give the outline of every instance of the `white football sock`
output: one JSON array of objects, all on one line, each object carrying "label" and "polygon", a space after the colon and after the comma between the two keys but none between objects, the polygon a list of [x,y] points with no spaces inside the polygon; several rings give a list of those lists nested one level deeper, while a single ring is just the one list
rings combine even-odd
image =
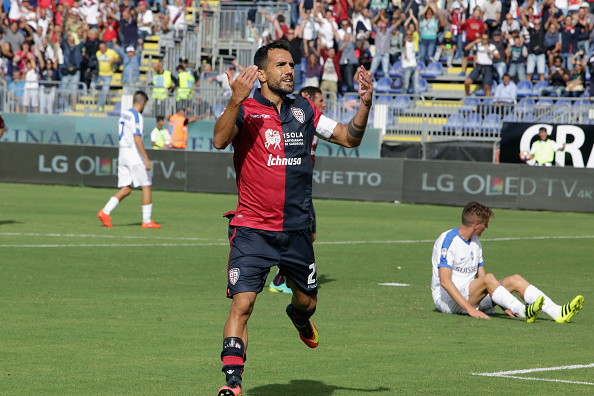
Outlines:
[{"label": "white football sock", "polygon": [[149,223],[151,222],[152,210],[152,203],[147,205],[142,205],[143,222],[145,223]]},{"label": "white football sock", "polygon": [[536,301],[539,296],[543,296],[544,300],[542,311],[554,319],[558,317],[561,311],[561,307],[553,302],[550,298],[537,288],[533,285],[529,285],[524,293],[524,300],[530,304]]},{"label": "white football sock", "polygon": [[525,318],[525,311],[524,313],[525,306],[513,295],[503,286],[499,286],[492,294],[492,300],[498,305],[513,312],[514,314],[518,315],[523,318]]},{"label": "white football sock", "polygon": [[108,215],[117,207],[120,202],[116,197],[112,196],[109,200],[108,202],[103,209],[104,213]]}]

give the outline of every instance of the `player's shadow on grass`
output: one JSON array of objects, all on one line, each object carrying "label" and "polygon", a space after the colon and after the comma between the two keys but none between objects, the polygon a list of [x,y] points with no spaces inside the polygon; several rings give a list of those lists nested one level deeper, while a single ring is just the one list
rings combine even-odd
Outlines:
[{"label": "player's shadow on grass", "polygon": [[20,222],[13,220],[0,220],[0,225],[7,225],[18,224],[22,224],[22,222]]},{"label": "player's shadow on grass", "polygon": [[329,396],[333,395],[335,391],[344,390],[361,393],[387,392],[391,389],[384,387],[379,387],[372,389],[366,389],[328,385],[320,381],[308,380],[293,380],[288,384],[271,384],[249,389],[249,396],[274,396],[278,395],[291,396]]},{"label": "player's shadow on grass", "polygon": [[330,278],[327,276],[322,274],[318,274],[317,280],[318,284],[318,289],[324,284],[336,281],[336,279]]}]

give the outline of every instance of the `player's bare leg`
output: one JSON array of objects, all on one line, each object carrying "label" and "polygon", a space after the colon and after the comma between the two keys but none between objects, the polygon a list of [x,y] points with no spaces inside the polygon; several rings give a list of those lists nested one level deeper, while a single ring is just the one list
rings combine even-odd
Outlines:
[{"label": "player's bare leg", "polygon": [[292,299],[286,310],[287,314],[291,319],[294,325],[298,331],[301,339],[308,347],[313,348],[317,347],[319,343],[319,338],[317,329],[310,319],[315,312],[317,303],[317,296],[311,296],[304,293],[300,290],[290,278],[287,278],[287,282],[293,291]]},{"label": "player's bare leg", "polygon": [[234,294],[233,299],[223,333],[224,337],[221,359],[223,362],[223,367],[222,371],[226,374],[226,385],[219,390],[218,396],[229,395],[241,395],[241,377],[244,367],[248,337],[247,323],[253,310],[257,295],[254,291]]}]

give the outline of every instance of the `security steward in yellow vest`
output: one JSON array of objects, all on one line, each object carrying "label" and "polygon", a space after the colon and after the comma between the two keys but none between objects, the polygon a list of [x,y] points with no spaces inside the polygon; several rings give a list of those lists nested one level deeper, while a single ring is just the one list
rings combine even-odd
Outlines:
[{"label": "security steward in yellow vest", "polygon": [[546,128],[541,127],[539,131],[539,140],[534,143],[531,150],[531,154],[529,159],[536,159],[536,166],[552,166],[555,156],[555,151],[562,151],[566,148],[564,143],[560,148],[555,141],[548,138],[548,134]]},{"label": "security steward in yellow vest", "polygon": [[178,102],[181,100],[191,100],[193,95],[194,90],[193,88],[196,81],[194,75],[186,70],[184,66],[180,64],[177,68],[178,74],[178,84],[176,100]]},{"label": "security steward in yellow vest", "polygon": [[167,98],[169,94],[175,86],[172,76],[171,72],[163,69],[161,64],[159,62],[155,62],[153,65],[154,74],[152,83],[153,85],[153,89],[152,98],[156,100],[163,100]]},{"label": "security steward in yellow vest", "polygon": [[186,108],[181,104],[184,102],[177,104],[177,113],[173,115],[169,118],[169,133],[171,137],[171,142],[172,148],[179,149],[185,149],[187,145],[188,135],[188,124],[192,123],[198,119],[198,117],[186,118]]}]

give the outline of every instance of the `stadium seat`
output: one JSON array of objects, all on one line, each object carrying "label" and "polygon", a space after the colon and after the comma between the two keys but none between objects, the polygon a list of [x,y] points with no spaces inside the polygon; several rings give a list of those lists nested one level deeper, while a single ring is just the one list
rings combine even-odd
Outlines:
[{"label": "stadium seat", "polygon": [[376,92],[379,93],[387,93],[389,92],[391,87],[392,81],[389,77],[383,77],[378,80],[377,85]]},{"label": "stadium seat", "polygon": [[477,130],[481,128],[483,122],[482,118],[480,114],[472,113],[467,116],[464,123],[463,130],[466,131]]},{"label": "stadium seat", "polygon": [[409,97],[407,96],[397,96],[392,105],[391,108],[398,111],[402,111],[410,108],[411,106],[411,101]]},{"label": "stadium seat", "polygon": [[506,115],[505,115],[502,121],[505,122],[516,122],[517,118],[515,114],[514,113],[510,113]]},{"label": "stadium seat", "polygon": [[437,62],[431,62],[427,67],[425,71],[421,73],[425,78],[434,78],[442,75],[443,73],[443,66],[441,63]]},{"label": "stadium seat", "polygon": [[485,117],[481,126],[481,130],[488,132],[498,132],[501,130],[502,124],[500,117],[496,114],[490,114]]},{"label": "stadium seat", "polygon": [[553,101],[549,99],[543,99],[541,98],[536,102],[536,106],[540,106],[543,107],[548,106],[546,107],[551,106],[553,105]]},{"label": "stadium seat", "polygon": [[116,102],[112,111],[108,113],[108,116],[117,116],[117,117],[121,116],[121,102]]},{"label": "stadium seat", "polygon": [[421,75],[422,75],[426,68],[426,64],[425,66],[424,62],[417,62],[417,68],[419,71]]},{"label": "stadium seat", "polygon": [[528,81],[520,81],[517,86],[517,95],[520,99],[521,98],[531,95],[533,89],[533,85],[532,82]]},{"label": "stadium seat", "polygon": [[398,94],[402,93],[402,77],[398,76],[394,78],[393,77],[389,92],[392,94]]},{"label": "stadium seat", "polygon": [[389,96],[382,95],[380,96],[376,96],[374,99],[374,104],[390,104],[394,99],[393,97]]},{"label": "stadium seat", "polygon": [[447,120],[446,118],[446,123],[443,127],[443,131],[446,132],[454,133],[454,132],[462,130],[465,121],[463,116],[459,113],[455,113],[448,116]]},{"label": "stadium seat", "polygon": [[401,61],[396,61],[392,66],[389,71],[389,76],[392,77],[401,77],[403,72],[402,63]]},{"label": "stadium seat", "polygon": [[520,114],[534,114],[535,102],[533,99],[522,98],[518,103],[516,109],[519,115]]},{"label": "stadium seat", "polygon": [[465,97],[463,105],[460,107],[459,111],[460,113],[465,114],[472,112],[480,103],[480,99],[479,98],[469,97]]},{"label": "stadium seat", "polygon": [[[562,100],[558,100],[555,104],[554,113],[557,116],[571,112],[572,107],[572,101],[565,99],[560,99]],[[569,109],[568,107],[569,104]]]},{"label": "stadium seat", "polygon": [[[418,87],[419,85],[419,95],[428,91],[428,85],[427,81],[423,78],[419,78]],[[409,88],[408,93],[411,94],[413,93],[413,83],[409,84]]]},{"label": "stadium seat", "polygon": [[535,84],[534,84],[531,95],[532,96],[538,97],[539,96],[538,93],[540,88],[545,88],[549,86],[549,83],[546,81],[539,81]]}]

